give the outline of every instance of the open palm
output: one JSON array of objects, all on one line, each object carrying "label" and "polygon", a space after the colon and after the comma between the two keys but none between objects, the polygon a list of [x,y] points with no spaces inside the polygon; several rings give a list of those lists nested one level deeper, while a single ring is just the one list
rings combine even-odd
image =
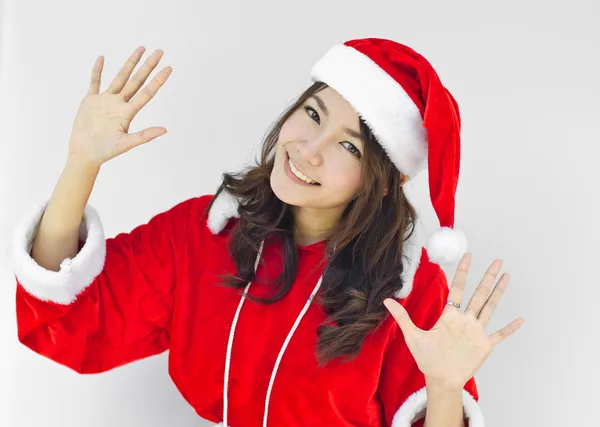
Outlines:
[{"label": "open palm", "polygon": [[144,106],[149,103],[171,75],[172,67],[165,67],[142,89],[143,85],[164,54],[161,49],[157,49],[138,70],[134,76],[130,78],[131,74],[145,51],[144,47],[140,46],[130,56],[104,92],[100,92],[101,80],[104,62],[103,55],[97,58],[93,68],[88,91],[82,100],[75,118],[69,143],[69,157],[85,162],[97,167],[139,145],[144,144],[167,132],[164,127],[150,127],[131,134],[128,133],[131,122]]},{"label": "open palm", "polygon": [[[490,295],[490,291],[502,264],[502,260],[495,260],[486,272],[464,312],[453,306],[447,304],[436,324],[428,332],[415,326],[405,309],[397,301],[387,298],[384,303],[398,323],[404,335],[406,343],[419,368],[426,378],[439,382],[450,388],[461,388],[476,372],[498,344],[517,331],[524,321],[521,316],[500,330],[488,336],[485,327],[498,304],[508,284],[509,275],[504,273]],[[460,261],[450,290],[448,300],[460,304],[463,298],[467,273],[470,265],[471,255],[467,252]]]}]

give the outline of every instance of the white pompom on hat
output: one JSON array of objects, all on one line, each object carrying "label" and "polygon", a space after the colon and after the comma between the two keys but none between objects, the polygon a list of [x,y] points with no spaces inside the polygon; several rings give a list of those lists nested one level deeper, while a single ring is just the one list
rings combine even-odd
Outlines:
[{"label": "white pompom on hat", "polygon": [[430,197],[441,226],[428,238],[426,249],[430,260],[436,264],[456,263],[467,251],[467,240],[463,232],[454,228],[455,197],[460,167],[460,131],[461,123],[458,105],[451,93],[444,87],[432,65],[421,55],[409,47],[391,40],[378,38],[353,39],[333,46],[315,63],[310,72],[311,80],[324,82],[338,92],[356,111],[369,127],[397,168],[411,179],[427,167],[429,175]]}]

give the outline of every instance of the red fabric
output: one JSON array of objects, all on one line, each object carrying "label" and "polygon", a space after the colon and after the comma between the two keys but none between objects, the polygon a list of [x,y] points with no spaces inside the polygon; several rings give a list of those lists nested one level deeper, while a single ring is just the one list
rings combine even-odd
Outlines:
[{"label": "red fabric", "polygon": [[31,295],[21,286],[17,287],[16,309],[19,340],[33,350],[81,373],[92,373],[101,372],[137,359],[162,352],[169,348],[169,324],[173,305],[174,289],[180,261],[186,235],[187,219],[196,202],[191,200],[179,204],[168,212],[157,215],[146,224],[136,228],[130,233],[122,233],[105,241],[107,250],[104,271],[78,297],[77,301],[69,306],[42,301]]},{"label": "red fabric", "polygon": [[455,203],[455,195],[459,177],[461,148],[460,143],[461,117],[458,103],[448,89],[444,86],[432,64],[423,56],[410,47],[392,40],[379,38],[363,38],[346,41],[344,44],[355,49],[371,59],[403,88],[418,109],[423,120],[423,126],[427,129],[428,167],[430,197],[441,227],[454,227]]},{"label": "red fabric", "polygon": [[[169,349],[169,373],[182,395],[203,419],[222,422],[225,356],[230,328],[240,297],[236,291],[217,286],[218,274],[234,273],[235,267],[227,251],[228,231],[237,219],[232,219],[220,235],[213,235],[200,216],[213,195],[206,195],[185,201],[131,231],[106,240],[107,255],[103,271],[70,306],[40,300],[30,294],[18,283],[16,297],[19,341],[34,351],[83,374],[102,372]],[[288,345],[274,382],[269,407],[268,426],[351,426],[374,427],[389,426],[394,413],[408,396],[424,385],[412,357],[402,341],[397,323],[390,315],[378,329],[366,338],[359,356],[351,362],[335,361],[319,369],[314,354],[317,338],[316,329],[327,317],[318,305],[312,304]],[[262,426],[265,399],[272,369],[284,340],[325,267],[312,271],[324,252],[324,241],[308,246],[300,246],[297,278],[289,294],[277,303],[265,306],[246,300],[241,310],[232,350],[228,421],[231,427]],[[416,273],[411,296],[402,300],[418,325],[430,326],[443,307],[445,295],[438,265],[425,261]],[[266,296],[270,290],[263,282],[278,275],[281,270],[280,248],[276,241],[266,241],[263,253],[264,264],[259,264],[256,281],[250,287],[250,295]]]}]

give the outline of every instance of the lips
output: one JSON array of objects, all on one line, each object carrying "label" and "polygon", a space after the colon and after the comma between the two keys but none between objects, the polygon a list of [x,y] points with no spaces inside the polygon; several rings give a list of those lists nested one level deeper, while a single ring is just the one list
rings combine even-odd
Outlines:
[{"label": "lips", "polygon": [[[314,183],[315,184],[311,184],[307,183],[299,178],[295,176],[291,170],[289,170],[289,172],[293,177],[299,181],[308,185],[315,185],[320,186],[321,184],[315,180],[309,177],[309,179],[313,181]],[[290,168],[289,163],[290,159],[289,154],[286,150],[286,159],[285,157],[286,166],[285,164],[286,169],[289,169]],[[305,176],[307,176],[306,173]]]}]

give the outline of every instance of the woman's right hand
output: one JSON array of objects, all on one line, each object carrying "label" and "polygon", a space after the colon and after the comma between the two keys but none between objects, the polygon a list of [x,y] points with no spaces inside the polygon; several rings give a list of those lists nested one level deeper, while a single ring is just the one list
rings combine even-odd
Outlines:
[{"label": "woman's right hand", "polygon": [[137,93],[163,55],[163,51],[158,49],[151,55],[133,77],[128,79],[146,49],[141,45],[131,55],[105,92],[99,93],[104,56],[98,57],[94,65],[88,92],[81,102],[74,123],[69,143],[69,158],[93,167],[99,168],[102,164],[115,157],[166,133],[166,129],[162,127],[151,127],[132,134],[128,134],[129,125],[135,116],[153,97],[161,86],[165,83],[172,71],[172,67],[164,67],[141,92]]}]

